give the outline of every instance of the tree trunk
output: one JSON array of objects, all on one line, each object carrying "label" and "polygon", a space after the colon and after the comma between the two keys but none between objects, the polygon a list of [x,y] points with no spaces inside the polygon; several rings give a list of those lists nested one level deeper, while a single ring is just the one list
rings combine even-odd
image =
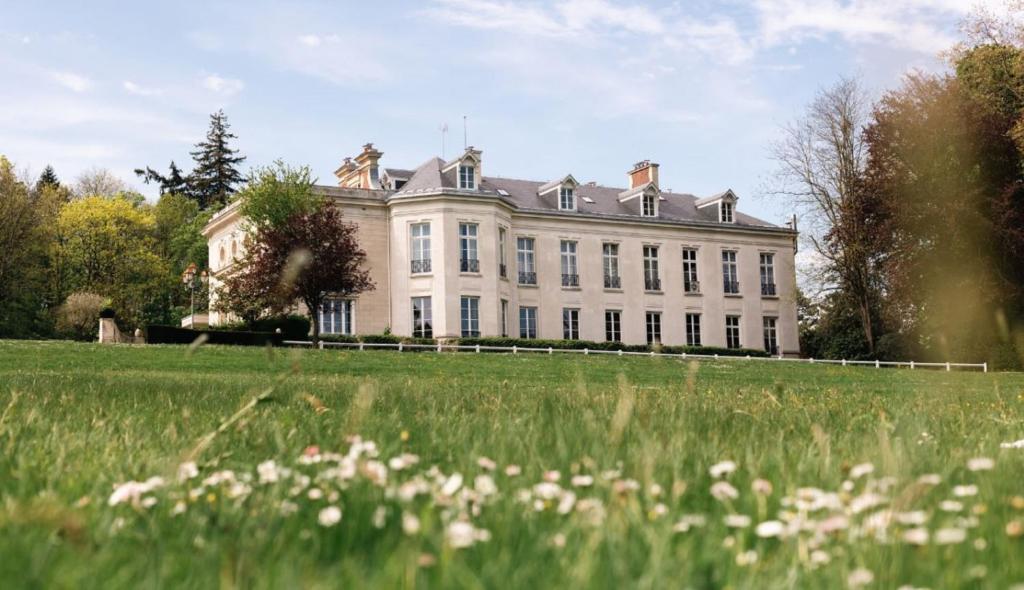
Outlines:
[{"label": "tree trunk", "polygon": [[866,297],[862,295],[859,302],[861,321],[865,338],[870,354],[874,356],[875,348],[873,334],[871,309]]}]

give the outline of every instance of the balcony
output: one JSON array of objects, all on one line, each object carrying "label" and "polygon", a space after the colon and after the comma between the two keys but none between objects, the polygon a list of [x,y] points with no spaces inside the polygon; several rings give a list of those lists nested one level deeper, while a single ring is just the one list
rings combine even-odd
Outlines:
[{"label": "balcony", "polygon": [[661,291],[661,282],[659,278],[653,277],[645,277],[645,291]]},{"label": "balcony", "polygon": [[579,287],[579,274],[562,274],[562,286],[574,288]]},{"label": "balcony", "polygon": [[423,273],[427,273],[431,272],[431,259],[425,259],[421,260],[411,260],[411,273],[416,274]]},{"label": "balcony", "polygon": [[684,281],[684,292],[687,294],[700,294],[700,285],[699,281],[693,280],[688,281]]},{"label": "balcony", "polygon": [[762,296],[767,297],[773,297],[777,296],[776,287],[775,283],[761,283],[761,292]]},{"label": "balcony", "polygon": [[460,272],[467,273],[479,273],[479,259],[460,259]]},{"label": "balcony", "polygon": [[731,294],[735,295],[740,293],[740,286],[738,281],[725,280],[723,285],[724,289],[724,293],[728,295]]},{"label": "balcony", "polygon": [[537,285],[537,277],[536,272],[526,272],[520,271],[518,274],[518,283],[521,285]]},{"label": "balcony", "polygon": [[616,275],[604,275],[604,289],[621,289],[621,280],[620,276]]},{"label": "balcony", "polygon": [[502,278],[507,278],[507,265],[504,263],[500,263],[499,266],[499,276]]}]

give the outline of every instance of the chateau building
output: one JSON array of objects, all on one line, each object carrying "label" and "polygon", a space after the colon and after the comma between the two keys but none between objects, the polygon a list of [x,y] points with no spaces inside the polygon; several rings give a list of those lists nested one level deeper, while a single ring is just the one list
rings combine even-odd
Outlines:
[{"label": "chateau building", "polygon": [[[347,221],[355,223],[376,289],[351,300],[332,300],[319,311],[323,333],[374,334],[389,328],[396,335],[439,338],[478,336],[611,341],[763,349],[775,354],[798,354],[795,259],[796,227],[780,227],[738,212],[736,195],[730,190],[705,198],[661,190],[658,164],[643,160],[631,168],[625,189],[580,182],[571,174],[544,182],[485,176],[482,152],[471,147],[450,162],[435,157],[413,170],[380,167],[382,153],[368,143],[356,158],[346,158],[336,172],[339,186],[317,186],[318,193],[334,201]],[[244,248],[244,227],[235,202],[216,214],[203,231],[208,240],[212,287],[232,271]],[[212,325],[229,319],[214,311]]]}]

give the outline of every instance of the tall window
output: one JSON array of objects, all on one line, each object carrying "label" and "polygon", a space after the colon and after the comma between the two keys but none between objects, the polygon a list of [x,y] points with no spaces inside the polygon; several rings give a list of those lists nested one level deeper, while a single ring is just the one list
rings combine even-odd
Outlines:
[{"label": "tall window", "polygon": [[475,189],[476,185],[475,178],[475,167],[468,165],[460,165],[458,169],[459,189]]},{"label": "tall window", "polygon": [[462,296],[461,301],[461,335],[464,337],[479,337],[480,333],[479,326],[479,297]]},{"label": "tall window", "polygon": [[411,273],[425,273],[431,271],[431,229],[429,223],[417,223],[411,225]]},{"label": "tall window", "polygon": [[460,272],[479,272],[479,264],[477,243],[478,225],[471,223],[459,223],[460,247]]},{"label": "tall window", "polygon": [[520,237],[517,240],[518,283],[526,285],[536,285],[537,279],[535,266],[534,243],[534,238]]},{"label": "tall window", "polygon": [[323,302],[319,311],[319,316],[320,330],[322,334],[340,334],[351,335],[353,332],[353,301],[344,299],[328,299]]},{"label": "tall window", "polygon": [[574,190],[572,187],[562,187],[559,191],[559,208],[562,210],[576,210],[576,204]]},{"label": "tall window", "polygon": [[682,252],[684,293],[700,293],[700,287],[698,279],[697,262],[697,250],[693,248],[683,248]]},{"label": "tall window", "polygon": [[738,316],[730,315],[726,317],[726,344],[728,348],[733,349],[740,348],[740,317]]},{"label": "tall window", "polygon": [[764,349],[770,354],[774,355],[778,354],[777,329],[777,319],[774,317],[763,317],[763,327]]},{"label": "tall window", "polygon": [[724,223],[733,223],[734,219],[734,203],[727,201],[720,201],[720,221]]},{"label": "tall window", "polygon": [[412,333],[413,337],[422,338],[432,338],[432,312],[431,297],[414,297],[412,300]]},{"label": "tall window", "polygon": [[617,289],[621,288],[621,282],[619,274],[619,244],[605,243],[603,249],[604,287],[611,289]]},{"label": "tall window", "polygon": [[508,337],[508,300],[501,299],[500,305],[501,304],[500,317],[501,337]]},{"label": "tall window", "polygon": [[520,338],[528,339],[537,339],[537,307],[519,307]]},{"label": "tall window", "polygon": [[661,312],[646,312],[646,326],[647,344],[659,344],[661,341]]},{"label": "tall window", "polygon": [[763,296],[776,296],[776,290],[774,268],[774,254],[770,253],[760,253],[760,273],[761,291]]},{"label": "tall window", "polygon": [[685,318],[686,344],[690,346],[701,346],[701,315],[697,313],[686,313]]},{"label": "tall window", "polygon": [[579,282],[577,256],[577,242],[563,240],[560,247],[561,255],[561,261],[562,287],[579,287]]},{"label": "tall window", "polygon": [[657,214],[657,196],[652,194],[644,194],[642,197],[642,216],[647,217],[655,217]]},{"label": "tall window", "polygon": [[722,251],[723,287],[725,294],[739,294],[739,287],[737,265],[737,255],[736,251],[729,251]]},{"label": "tall window", "polygon": [[621,312],[617,310],[607,310],[605,314],[606,341],[613,342],[621,342]]},{"label": "tall window", "polygon": [[507,230],[503,227],[499,227],[498,233],[499,251],[499,276],[502,278],[507,278]]},{"label": "tall window", "polygon": [[661,291],[661,286],[659,273],[658,256],[658,246],[643,246],[643,255],[644,273],[645,289],[648,291]]},{"label": "tall window", "polygon": [[563,308],[563,339],[568,340],[577,340],[580,338],[579,325],[579,309],[567,308]]}]

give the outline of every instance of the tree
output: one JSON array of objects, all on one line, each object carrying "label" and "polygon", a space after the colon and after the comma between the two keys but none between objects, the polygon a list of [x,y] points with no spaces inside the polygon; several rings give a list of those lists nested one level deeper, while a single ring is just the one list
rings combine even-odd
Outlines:
[{"label": "tree", "polygon": [[98,322],[100,313],[106,305],[106,298],[93,293],[80,292],[71,294],[64,303],[57,309],[56,327],[59,335],[76,340],[90,341],[96,338],[98,330]]},{"label": "tree", "polygon": [[137,168],[133,172],[142,179],[144,184],[157,183],[159,189],[160,195],[171,194],[176,194],[186,196],[191,196],[190,178],[182,175],[181,171],[172,159],[169,166],[169,170],[166,176],[160,174],[148,166],[144,169]]},{"label": "tree", "polygon": [[57,189],[61,186],[58,178],[53,167],[51,165],[47,165],[44,169],[36,183],[35,188],[37,192],[42,190],[46,187]]},{"label": "tree", "polygon": [[308,167],[291,168],[281,160],[277,160],[272,165],[258,168],[251,172],[246,186],[239,195],[241,201],[240,212],[250,227],[256,230],[269,227],[282,227],[293,215],[312,212],[318,204],[318,199],[313,193],[314,180]]},{"label": "tree", "polygon": [[867,100],[857,79],[841,79],[837,84],[820,92],[810,105],[804,117],[783,129],[784,138],[773,146],[772,154],[779,166],[775,193],[789,198],[801,211],[809,226],[805,236],[817,253],[825,260],[824,275],[817,278],[825,285],[841,291],[856,304],[862,335],[869,353],[874,350],[879,302],[882,286],[878,282],[880,258],[879,237],[884,234],[886,214],[878,201],[864,186],[865,148],[861,132],[868,119]]},{"label": "tree", "polygon": [[196,164],[190,178],[191,190],[203,210],[211,207],[218,208],[224,206],[236,191],[236,187],[244,180],[236,166],[246,159],[229,147],[229,141],[237,138],[230,131],[224,111],[220,110],[210,116],[210,126],[205,141],[196,144],[196,150],[191,153]]},{"label": "tree", "polygon": [[33,195],[26,183],[18,179],[12,163],[0,155],[0,253],[0,336],[26,337],[40,334],[43,330],[41,316],[45,309],[45,268],[43,264],[46,251],[46,225],[45,210],[38,207]]},{"label": "tree", "polygon": [[107,169],[96,167],[92,167],[84,172],[77,178],[73,192],[79,197],[100,196],[111,197],[128,190],[127,185]]}]

